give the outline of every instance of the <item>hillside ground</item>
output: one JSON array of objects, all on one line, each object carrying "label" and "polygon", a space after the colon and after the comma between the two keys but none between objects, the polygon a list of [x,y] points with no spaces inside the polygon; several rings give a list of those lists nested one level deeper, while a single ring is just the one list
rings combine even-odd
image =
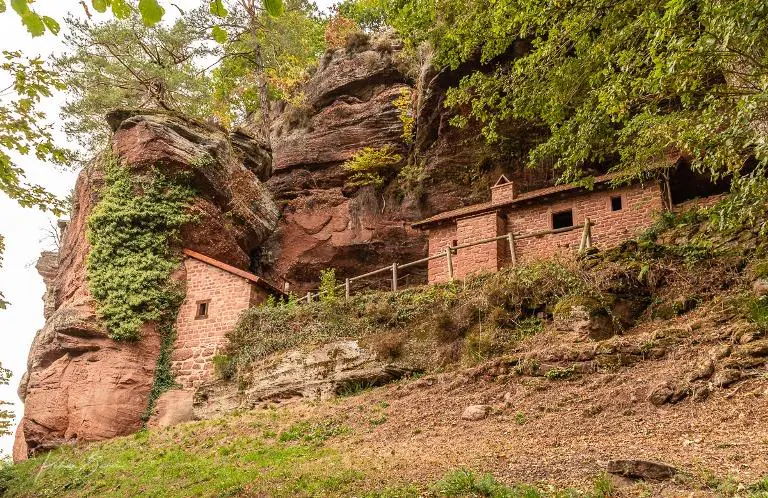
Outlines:
[{"label": "hillside ground", "polygon": [[[376,388],[364,383],[342,386],[339,396],[327,401],[290,400],[261,402],[249,409],[220,418],[187,423],[99,443],[68,446],[0,470],[0,489],[7,497],[146,496],[343,496],[376,497],[460,496],[521,497],[558,496],[683,496],[768,497],[768,255],[759,232],[748,228],[720,239],[711,237],[696,216],[663,221],[666,228],[610,252],[587,255],[568,267],[555,262],[511,269],[460,284],[368,296],[348,302],[326,302],[304,307],[273,305],[249,311],[231,337],[232,348],[222,360],[225,376],[246,390],[255,365],[295,347],[305,347],[351,335],[390,360],[420,366],[423,372]],[[606,472],[611,460],[650,460],[675,467],[675,476],[659,481],[623,478]],[[461,418],[465,408],[483,404],[485,416],[474,421]]]},{"label": "hillside ground", "polygon": [[[646,324],[632,332],[603,343],[603,350],[618,354],[666,338],[664,358],[640,360],[629,366],[594,372],[533,376],[513,372],[510,357],[492,360],[470,369],[405,379],[383,387],[360,390],[330,401],[273,403],[218,419],[190,423],[97,444],[64,448],[3,470],[2,482],[6,496],[656,496],[768,496],[768,375],[761,370],[730,388],[714,388],[704,400],[692,395],[676,403],[657,406],[647,401],[649,386],[688,376],[703,356],[726,343],[718,339],[725,330],[730,338],[735,326],[720,319],[722,310],[713,305],[673,320]],[[679,469],[674,479],[658,482],[634,481],[605,474],[605,461],[613,459],[643,459],[666,463]],[[528,339],[527,357],[553,358],[595,347],[577,337],[548,330]],[[473,422],[460,419],[465,406],[486,403],[494,408],[487,418]]]}]

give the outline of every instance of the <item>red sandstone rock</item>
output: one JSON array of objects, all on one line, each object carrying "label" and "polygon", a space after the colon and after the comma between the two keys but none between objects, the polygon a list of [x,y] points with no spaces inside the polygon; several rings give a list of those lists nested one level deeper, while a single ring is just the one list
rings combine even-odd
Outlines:
[{"label": "red sandstone rock", "polygon": [[[306,99],[301,106],[282,105],[273,123],[271,141],[274,151],[275,173],[268,183],[282,209],[279,229],[266,245],[260,259],[260,270],[273,280],[288,279],[294,290],[303,291],[316,288],[320,269],[334,267],[340,277],[357,275],[395,262],[405,262],[422,258],[427,251],[425,234],[411,228],[410,223],[440,212],[486,200],[489,186],[503,172],[523,189],[541,186],[549,179],[546,170],[536,171],[511,162],[498,147],[488,147],[476,126],[460,130],[448,124],[454,112],[443,106],[446,91],[472,68],[463,68],[455,72],[433,68],[428,58],[420,68],[401,53],[402,43],[386,34],[380,34],[362,46],[326,52],[314,75],[303,88]],[[347,176],[340,165],[364,147],[380,147],[388,145],[424,168],[423,190],[417,193],[403,193],[394,182],[377,189],[369,187],[358,189],[346,186]],[[415,110],[416,130],[414,143],[410,146],[403,141],[403,125],[393,101],[407,90],[411,91]],[[414,268],[413,282],[423,281],[426,267]]]},{"label": "red sandstone rock", "polygon": [[[151,323],[144,327],[141,340],[133,343],[117,342],[110,339],[95,313],[95,304],[89,293],[86,277],[86,259],[89,248],[85,235],[88,218],[98,200],[98,193],[103,185],[103,174],[93,163],[80,173],[75,190],[75,204],[70,222],[64,234],[59,258],[45,253],[37,266],[46,283],[46,324],[35,337],[29,355],[27,372],[22,379],[18,392],[25,403],[24,416],[16,434],[13,459],[19,460],[37,452],[71,441],[101,440],[133,432],[142,426],[141,416],[146,408],[160,344],[159,336]],[[169,169],[187,170],[192,174],[194,187],[201,193],[193,202],[199,218],[182,232],[182,245],[246,269],[250,254],[276,226],[277,209],[253,170],[264,169],[263,155],[256,157],[247,153],[259,148],[243,135],[238,137],[238,151],[230,145],[229,137],[222,131],[169,115],[119,112],[109,116],[115,132],[112,149],[128,167],[138,172],[150,166],[162,171]],[[183,281],[186,273],[181,269],[173,277]]]}]

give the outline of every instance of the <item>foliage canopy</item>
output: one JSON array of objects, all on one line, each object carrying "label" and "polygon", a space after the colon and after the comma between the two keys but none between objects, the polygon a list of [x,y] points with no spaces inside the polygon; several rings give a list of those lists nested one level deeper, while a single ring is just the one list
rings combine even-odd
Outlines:
[{"label": "foliage canopy", "polygon": [[768,4],[759,0],[657,0],[646,2],[604,0],[555,2],[520,0],[496,2],[467,2],[456,0],[405,0],[399,3],[392,22],[412,45],[427,41],[436,48],[436,62],[455,68],[466,62],[479,60],[485,66],[463,78],[459,87],[451,91],[447,102],[463,111],[453,122],[460,126],[473,119],[482,124],[485,136],[492,142],[505,139],[499,125],[512,118],[545,125],[550,134],[530,152],[530,164],[551,158],[566,181],[579,178],[587,167],[600,163],[618,165],[618,169],[635,174],[684,154],[692,159],[694,167],[718,177],[738,170],[753,156],[764,165],[768,159],[768,143],[765,139],[768,103]]}]

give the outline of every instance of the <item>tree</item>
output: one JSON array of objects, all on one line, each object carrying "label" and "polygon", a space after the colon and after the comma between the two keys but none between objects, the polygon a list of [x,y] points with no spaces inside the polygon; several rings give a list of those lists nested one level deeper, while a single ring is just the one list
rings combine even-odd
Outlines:
[{"label": "tree", "polygon": [[394,2],[386,0],[344,0],[333,7],[338,16],[355,21],[358,26],[367,32],[373,32],[385,29],[388,25]]},{"label": "tree", "polygon": [[61,115],[67,133],[75,137],[90,150],[99,150],[110,133],[103,116],[115,108],[164,109],[178,111],[190,116],[204,119],[211,115],[211,82],[201,65],[204,60],[222,51],[217,45],[203,42],[209,36],[204,29],[189,22],[184,16],[170,27],[145,25],[136,13],[126,19],[115,19],[99,23],[69,18],[65,21],[70,29],[63,41],[70,51],[54,61],[68,91],[68,98],[62,109]]},{"label": "tree", "polygon": [[[233,95],[240,105],[230,111],[244,111],[246,115],[258,114],[260,119],[261,135],[268,142],[271,122],[269,110],[271,100],[301,98],[292,92],[307,75],[307,70],[317,59],[324,49],[323,34],[325,23],[319,14],[315,5],[305,0],[290,0],[285,5],[281,3],[276,16],[272,10],[266,8],[268,1],[252,0],[235,0],[229,5],[230,11],[224,11],[225,18],[217,26],[225,30],[224,37],[229,41],[224,45],[225,55],[220,66],[214,70],[214,75],[217,108],[223,108],[222,99]],[[237,117],[235,112],[229,119]]]},{"label": "tree", "polygon": [[487,3],[452,0],[403,1],[392,23],[414,44],[429,40],[436,49],[436,62],[455,68],[467,61],[479,59],[486,67],[469,75],[449,94],[448,103],[463,111],[453,122],[460,126],[473,119],[481,123],[488,141],[501,139],[500,124],[511,118],[544,125],[550,132],[528,157],[531,164],[550,157],[566,181],[581,177],[586,166],[600,163],[636,176],[680,153],[690,157],[695,167],[717,177],[735,172],[753,158],[764,166],[768,160],[768,143],[765,139],[768,114],[768,4],[759,0],[654,0],[640,3],[628,0],[608,0],[555,2],[516,0]]},{"label": "tree", "polygon": [[[91,0],[91,5],[97,12],[104,13],[108,10],[118,19],[126,19],[134,12],[138,12],[145,24],[151,26],[157,24],[165,14],[165,10],[157,0],[138,0],[137,4],[131,0]],[[41,36],[47,31],[55,35],[59,33],[60,27],[58,21],[48,16],[41,14],[29,6],[35,0],[10,0],[10,4],[14,12],[19,16],[21,21],[32,36]],[[84,0],[72,0],[72,6],[80,5],[90,19],[91,13],[88,6]],[[5,0],[0,0],[0,13],[6,12],[7,8]],[[220,3],[221,0],[212,0],[211,4]]]},{"label": "tree", "polygon": [[[0,91],[0,192],[19,203],[22,207],[36,207],[59,214],[63,212],[63,202],[40,186],[26,182],[24,170],[13,161],[12,154],[27,156],[32,154],[39,160],[65,165],[72,156],[68,151],[55,145],[44,113],[37,108],[43,98],[51,96],[52,90],[62,88],[62,83],[54,72],[46,68],[42,60],[38,58],[25,58],[18,52],[4,51],[0,70],[10,77],[11,83]],[[0,292],[0,309],[4,309],[8,304]],[[0,266],[4,247],[4,240],[0,235]]]}]

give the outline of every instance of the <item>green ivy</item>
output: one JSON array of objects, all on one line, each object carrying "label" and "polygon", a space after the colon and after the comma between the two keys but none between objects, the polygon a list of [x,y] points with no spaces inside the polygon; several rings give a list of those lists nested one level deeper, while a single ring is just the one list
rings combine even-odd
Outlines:
[{"label": "green ivy", "polygon": [[182,181],[169,179],[155,171],[134,176],[112,157],[104,157],[105,185],[101,199],[89,218],[87,236],[90,246],[90,251],[87,262],[87,274],[91,293],[98,303],[97,312],[106,324],[110,338],[117,340],[139,340],[142,325],[148,322],[156,322],[160,331],[175,321],[177,310],[183,298],[181,290],[171,282],[170,275],[178,267],[180,260],[174,249],[182,225],[192,220],[188,207],[193,191]]}]

